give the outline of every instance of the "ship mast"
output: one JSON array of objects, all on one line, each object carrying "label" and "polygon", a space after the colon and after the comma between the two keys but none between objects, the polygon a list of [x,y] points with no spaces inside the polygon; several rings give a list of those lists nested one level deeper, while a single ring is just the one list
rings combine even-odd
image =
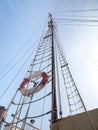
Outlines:
[{"label": "ship mast", "polygon": [[54,26],[52,18],[52,16],[53,15],[49,14],[49,19],[50,19],[48,23],[48,26],[51,32],[51,36],[52,48],[52,113],[51,118],[52,122],[55,122],[56,121],[58,117],[57,116],[57,109],[56,96],[56,85],[55,72],[55,60],[54,47]]}]

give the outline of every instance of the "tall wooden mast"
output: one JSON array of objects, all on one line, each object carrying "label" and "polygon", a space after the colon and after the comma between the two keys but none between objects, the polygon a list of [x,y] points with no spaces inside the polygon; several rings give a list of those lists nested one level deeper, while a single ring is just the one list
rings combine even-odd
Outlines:
[{"label": "tall wooden mast", "polygon": [[48,26],[51,32],[51,36],[52,50],[52,114],[51,118],[52,122],[55,122],[57,119],[57,109],[56,96],[56,84],[55,80],[56,82],[55,75],[55,60],[54,47],[54,27],[53,23],[52,16],[53,15],[49,14],[49,19]]}]

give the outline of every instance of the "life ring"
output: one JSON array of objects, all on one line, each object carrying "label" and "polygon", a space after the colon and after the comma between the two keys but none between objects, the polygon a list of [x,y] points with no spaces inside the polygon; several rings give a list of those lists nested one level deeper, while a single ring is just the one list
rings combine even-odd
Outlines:
[{"label": "life ring", "polygon": [[[45,86],[48,81],[48,76],[46,72],[35,72],[35,73],[24,79],[24,81],[20,84],[20,88],[19,89],[22,95],[27,96],[29,96],[34,94],[38,92]],[[37,77],[42,77],[42,79],[40,83],[38,84],[40,85],[37,85],[34,87],[30,89],[27,89],[27,86],[30,81],[35,78]]]}]

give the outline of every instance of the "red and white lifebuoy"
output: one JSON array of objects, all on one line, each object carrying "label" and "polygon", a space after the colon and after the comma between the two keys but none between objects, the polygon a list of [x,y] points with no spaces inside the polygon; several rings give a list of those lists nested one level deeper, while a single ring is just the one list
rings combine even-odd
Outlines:
[{"label": "red and white lifebuoy", "polygon": [[[19,89],[20,89],[21,94],[25,96],[29,96],[34,94],[38,92],[45,86],[48,81],[48,76],[46,72],[35,72],[35,73],[24,79],[24,80],[21,84]],[[38,83],[40,84],[30,89],[27,89],[27,86],[30,81],[35,78],[37,77],[42,77],[42,79],[40,83]]]}]

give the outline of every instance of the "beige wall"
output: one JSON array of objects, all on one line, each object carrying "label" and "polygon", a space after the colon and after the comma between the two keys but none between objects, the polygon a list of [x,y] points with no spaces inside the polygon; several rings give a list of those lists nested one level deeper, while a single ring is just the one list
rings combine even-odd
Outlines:
[{"label": "beige wall", "polygon": [[[92,126],[87,115],[87,113],[81,113],[83,114],[78,114],[73,116],[69,116],[65,118],[61,119],[63,120],[57,120],[59,121],[51,125],[51,130],[94,130],[94,128],[92,128]],[[88,112],[90,116],[93,121],[94,125],[96,128],[96,130],[98,130],[98,109],[96,109]]]}]

